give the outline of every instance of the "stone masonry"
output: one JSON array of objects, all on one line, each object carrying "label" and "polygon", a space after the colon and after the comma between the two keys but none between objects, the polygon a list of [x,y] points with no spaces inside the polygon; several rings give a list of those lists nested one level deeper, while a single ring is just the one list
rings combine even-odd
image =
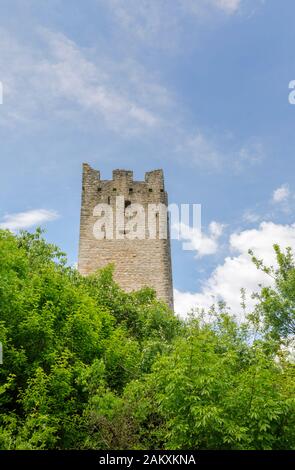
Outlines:
[{"label": "stone masonry", "polygon": [[[156,235],[152,240],[148,236],[149,231],[147,221],[148,205],[161,203],[168,206],[168,198],[164,186],[163,170],[154,170],[145,174],[145,181],[133,181],[133,171],[121,170],[114,170],[112,180],[101,180],[99,171],[94,170],[87,164],[83,164],[82,200],[81,211],[78,270],[83,275],[87,275],[111,263],[115,266],[114,278],[124,290],[128,292],[147,286],[154,288],[159,298],[173,309],[173,294],[169,226],[168,215],[166,219],[168,236],[163,240],[159,235],[159,227],[157,227]],[[144,225],[147,236],[142,239],[127,239],[125,231],[121,232],[119,237],[97,239],[94,235],[93,228],[98,218],[94,208],[99,204],[106,204],[112,207],[113,211],[114,233],[116,233],[116,216],[115,218],[117,196],[124,196],[125,210],[130,206],[139,203],[144,207],[146,216]],[[159,213],[154,216],[159,218]]]}]

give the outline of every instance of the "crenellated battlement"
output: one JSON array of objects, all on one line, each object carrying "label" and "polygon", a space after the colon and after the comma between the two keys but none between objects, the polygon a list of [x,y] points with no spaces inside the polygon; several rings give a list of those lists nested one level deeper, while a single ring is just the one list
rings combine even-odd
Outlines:
[{"label": "crenellated battlement", "polygon": [[82,168],[83,166],[83,177],[94,177],[100,180],[100,171],[98,170],[93,169],[88,163],[83,163]]},{"label": "crenellated battlement", "polygon": [[134,183],[149,184],[153,186],[158,186],[164,189],[164,177],[162,169],[158,169],[147,172],[145,174],[144,180],[133,180],[133,171],[129,170],[121,169],[117,169],[113,170],[112,175],[112,180],[105,180],[101,179],[101,175],[99,170],[94,169],[87,163],[83,163],[83,176],[87,178],[87,177],[92,179],[95,178],[99,181],[106,183],[107,182],[121,183],[125,182],[130,183]]},{"label": "crenellated battlement", "polygon": [[112,173],[114,182],[120,181],[133,182],[133,171],[118,169],[112,171],[114,172]]},{"label": "crenellated battlement", "polygon": [[149,184],[156,185],[161,185],[163,188],[164,190],[164,180],[163,171],[162,169],[158,169],[156,170],[155,170],[148,172],[145,173],[145,182]]}]

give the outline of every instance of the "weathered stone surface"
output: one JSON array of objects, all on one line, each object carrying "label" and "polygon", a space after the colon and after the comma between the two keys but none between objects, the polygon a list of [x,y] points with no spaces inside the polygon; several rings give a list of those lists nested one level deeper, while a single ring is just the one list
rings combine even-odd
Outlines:
[{"label": "weathered stone surface", "polygon": [[[158,226],[155,239],[149,239],[147,221],[149,204],[168,204],[167,195],[165,191],[163,173],[161,169],[145,173],[145,181],[133,181],[133,172],[124,170],[113,170],[113,180],[101,180],[99,171],[94,170],[87,164],[83,164],[82,200],[81,209],[79,255],[78,268],[81,274],[87,275],[110,263],[115,265],[115,279],[125,291],[137,290],[145,286],[153,287],[156,291],[159,298],[163,300],[173,308],[173,295],[169,227],[168,222],[167,239],[160,239]],[[93,232],[93,227],[99,217],[93,215],[94,208],[101,203],[109,204],[113,209],[114,235],[116,231],[116,196],[124,196],[127,205],[138,203],[144,207],[146,216],[144,227],[146,234],[146,239],[128,239],[126,234],[120,233],[121,239],[116,238],[110,239],[96,239]],[[162,220],[159,213],[157,219]]]}]

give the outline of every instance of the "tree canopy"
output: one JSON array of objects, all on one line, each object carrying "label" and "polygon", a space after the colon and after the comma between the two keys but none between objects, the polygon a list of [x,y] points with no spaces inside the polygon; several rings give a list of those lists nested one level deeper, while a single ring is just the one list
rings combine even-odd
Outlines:
[{"label": "tree canopy", "polygon": [[112,265],[88,277],[82,277],[75,269],[68,267],[65,255],[55,246],[45,241],[40,230],[32,234],[25,232],[16,235],[0,229],[0,340],[3,346],[3,363],[0,367],[0,449],[295,449],[295,367],[290,354],[290,344],[294,336],[295,286],[295,268],[291,249],[284,253],[276,246],[278,269],[268,268],[253,256],[253,262],[274,277],[273,288],[262,288],[257,297],[257,307],[242,324],[223,305],[208,312],[195,312],[185,321],[178,318],[164,304],[157,300],[154,291],[149,288],[127,294],[114,282]]}]

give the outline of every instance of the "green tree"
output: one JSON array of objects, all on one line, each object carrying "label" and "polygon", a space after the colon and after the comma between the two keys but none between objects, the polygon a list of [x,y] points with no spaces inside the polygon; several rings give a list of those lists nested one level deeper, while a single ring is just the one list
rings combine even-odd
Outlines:
[{"label": "green tree", "polygon": [[288,248],[284,254],[278,245],[274,245],[274,249],[276,254],[278,268],[265,266],[262,260],[257,259],[250,250],[253,261],[258,268],[274,279],[274,287],[263,287],[260,293],[255,297],[258,299],[257,310],[258,318],[262,321],[264,331],[279,342],[283,340],[293,340],[295,335],[295,267],[293,254],[291,248]]},{"label": "green tree", "polygon": [[253,256],[255,264],[274,278],[273,287],[263,288],[257,296],[257,307],[243,324],[236,321],[222,304],[208,312],[197,313],[182,322],[162,303],[157,300],[154,291],[148,288],[127,294],[114,282],[112,266],[85,278],[67,265],[65,255],[55,246],[44,241],[41,229],[32,234],[25,232],[16,235],[0,229],[0,340],[3,345],[3,363],[0,367],[0,449],[185,449],[295,449],[295,367],[290,354],[290,345],[294,336],[295,268],[291,250],[283,254],[277,246],[278,269],[268,268]]}]

